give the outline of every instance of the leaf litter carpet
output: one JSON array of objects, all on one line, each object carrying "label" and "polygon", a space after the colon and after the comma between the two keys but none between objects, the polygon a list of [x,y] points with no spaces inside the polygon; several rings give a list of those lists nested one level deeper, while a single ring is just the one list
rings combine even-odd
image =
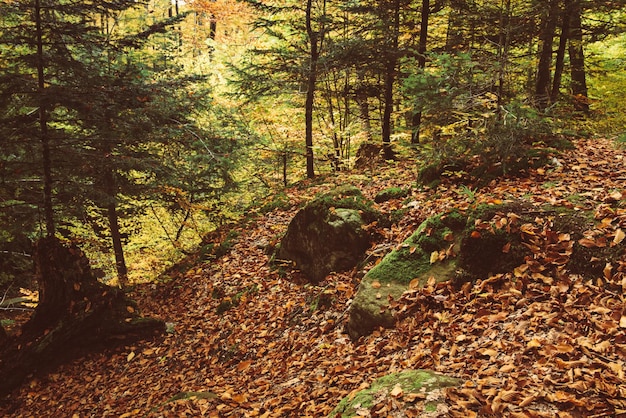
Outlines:
[{"label": "leaf litter carpet", "polygon": [[[412,289],[391,305],[398,318],[396,329],[380,330],[354,344],[344,332],[348,308],[363,271],[334,274],[315,286],[306,283],[297,271],[285,266],[283,272],[270,268],[265,248],[276,243],[300,204],[337,183],[351,182],[371,197],[387,187],[409,187],[416,177],[414,165],[403,163],[388,166],[377,172],[351,173],[287,190],[293,207],[260,215],[237,229],[239,235],[230,253],[216,260],[199,262],[165,283],[141,285],[132,291],[144,314],[167,320],[169,332],[162,337],[88,355],[62,366],[45,376],[32,378],[0,404],[0,416],[31,417],[326,417],[342,398],[368,386],[375,378],[400,370],[426,368],[463,379],[464,385],[445,391],[445,407],[429,416],[585,417],[626,416],[626,302],[626,259],[609,265],[594,280],[585,280],[562,269],[574,246],[614,246],[624,254],[626,223],[626,152],[605,139],[578,141],[576,149],[557,156],[558,165],[533,170],[523,177],[501,179],[473,192],[446,181],[435,190],[413,191],[410,205],[396,199],[379,205],[383,213],[407,207],[407,216],[388,230],[376,227],[380,237],[370,250],[368,269],[389,249],[401,244],[427,216],[457,208],[464,210],[478,204],[492,204],[520,198],[538,205],[548,204],[593,212],[597,226],[580,239],[551,230],[551,220],[538,218],[531,224],[516,225],[513,213],[490,221],[493,227],[515,227],[535,254],[513,272],[484,278],[457,290],[446,284],[431,284],[422,289]],[[357,416],[386,417],[418,417],[424,400],[394,391],[377,397],[374,405],[355,409]]]}]

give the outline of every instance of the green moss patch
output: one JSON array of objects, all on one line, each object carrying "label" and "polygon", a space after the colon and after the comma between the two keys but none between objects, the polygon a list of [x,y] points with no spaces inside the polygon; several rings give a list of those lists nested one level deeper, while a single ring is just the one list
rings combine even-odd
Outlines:
[{"label": "green moss patch", "polygon": [[436,392],[440,392],[443,388],[458,386],[462,382],[458,379],[443,375],[427,370],[409,370],[384,376],[374,381],[369,388],[365,389],[343,399],[331,413],[328,418],[344,418],[360,416],[370,416],[366,413],[377,409],[377,405],[384,403],[390,398],[396,399],[398,403],[403,402],[404,407],[418,413],[437,411],[438,404],[443,404],[443,396],[437,396]]},{"label": "green moss patch", "polygon": [[410,193],[412,189],[408,188],[392,187],[381,191],[375,196],[374,201],[377,203],[381,203],[390,200],[395,199],[406,198]]},{"label": "green moss patch", "polygon": [[380,219],[381,215],[373,206],[373,202],[364,197],[360,189],[351,185],[344,185],[336,188],[328,192],[318,196],[307,204],[307,208],[313,209],[320,213],[326,213],[332,208],[352,209],[358,211],[367,224]]}]

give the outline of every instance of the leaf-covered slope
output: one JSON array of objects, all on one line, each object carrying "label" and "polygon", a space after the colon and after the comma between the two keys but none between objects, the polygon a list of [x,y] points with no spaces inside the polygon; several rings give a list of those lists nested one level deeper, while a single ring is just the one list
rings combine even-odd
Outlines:
[{"label": "leaf-covered slope", "polygon": [[[551,236],[545,219],[535,219],[526,229],[534,234],[533,258],[520,269],[481,280],[456,291],[442,283],[410,292],[394,305],[400,319],[396,329],[379,331],[353,344],[344,332],[346,310],[359,282],[360,272],[332,275],[315,286],[306,284],[297,271],[271,270],[265,248],[283,233],[296,210],[275,210],[240,228],[238,238],[230,253],[212,262],[199,263],[167,284],[148,285],[135,291],[143,312],[169,321],[171,332],[162,338],[95,355],[64,365],[48,376],[33,379],[1,403],[1,416],[199,416],[318,417],[327,415],[344,397],[384,375],[409,369],[432,369],[464,380],[463,386],[446,392],[451,416],[567,416],[614,415],[626,411],[626,395],[623,384],[626,355],[626,308],[621,291],[626,284],[626,258],[604,267],[592,282],[559,271],[551,246],[568,238]],[[426,217],[454,208],[461,208],[521,198],[535,205],[574,208],[594,214],[598,226],[574,243],[578,249],[601,245],[624,253],[626,224],[626,153],[604,139],[577,143],[577,149],[558,158],[561,166],[533,171],[527,178],[502,179],[476,192],[450,184],[442,184],[437,190],[413,191],[408,201],[397,199],[379,204],[380,211],[387,213],[405,208],[404,218],[389,228],[379,228],[380,240],[371,248],[367,269],[389,250],[404,241]],[[336,179],[336,183],[352,182],[370,197],[388,187],[405,187],[416,175],[413,164],[385,167],[374,177],[352,174]],[[410,416],[413,398],[382,398],[370,410],[371,416]],[[304,202],[333,184],[312,185],[288,191],[291,202]],[[178,396],[182,394],[212,393],[217,396]]]}]

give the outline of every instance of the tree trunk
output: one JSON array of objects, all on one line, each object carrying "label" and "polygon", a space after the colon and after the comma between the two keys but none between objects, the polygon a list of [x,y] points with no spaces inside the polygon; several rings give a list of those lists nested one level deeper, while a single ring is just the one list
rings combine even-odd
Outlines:
[{"label": "tree trunk", "polygon": [[5,330],[0,323],[0,350],[8,340],[8,336]]},{"label": "tree trunk", "polygon": [[575,109],[587,113],[589,112],[588,92],[587,88],[583,42],[583,37],[581,25],[581,20],[582,8],[580,0],[572,0],[571,5],[570,34],[568,49],[570,59],[571,75],[571,91],[575,101]]},{"label": "tree trunk", "polygon": [[561,30],[558,49],[557,50],[555,68],[550,100],[551,103],[555,103],[558,99],[564,67],[564,62],[565,54],[570,33],[571,0],[565,0],[564,8],[562,13]]},{"label": "tree trunk", "polygon": [[498,75],[497,99],[498,101],[497,113],[501,118],[501,110],[504,103],[505,79],[507,68],[509,49],[511,34],[511,0],[506,0],[501,4],[500,13],[500,29],[498,51],[499,64]]},{"label": "tree trunk", "polygon": [[[125,260],[119,225],[119,221],[117,213],[115,200],[114,200],[108,204],[107,211],[112,242],[114,251],[117,276],[121,288],[126,288],[128,285],[128,272]],[[116,198],[112,197],[110,198],[114,199]]]},{"label": "tree trunk", "polygon": [[542,20],[540,38],[540,52],[535,85],[535,105],[538,109],[543,110],[549,105],[551,72],[553,41],[556,28],[558,11],[558,0],[551,0],[546,5],[547,9]]},{"label": "tree trunk", "polygon": [[319,57],[318,42],[318,34],[312,29],[312,0],[307,0],[306,13],[306,29],[310,44],[309,68],[307,78],[307,88],[305,106],[305,134],[306,156],[307,178],[315,178],[314,168],[313,135],[313,116],[314,98],[317,79],[317,65]]},{"label": "tree trunk", "polygon": [[[429,0],[422,0],[420,35],[418,46],[418,68],[424,70],[426,62],[426,57],[425,55],[427,46],[428,28],[430,9],[430,4]],[[412,131],[411,144],[419,144],[419,139],[422,114],[421,110],[415,111],[412,118]]]},{"label": "tree trunk", "polygon": [[44,45],[42,19],[42,7],[39,0],[35,0],[35,19],[37,46],[37,67],[39,106],[39,123],[42,147],[43,181],[43,201],[46,232],[48,236],[53,236],[55,233],[54,215],[52,203],[52,168],[50,150],[50,139],[48,129],[48,114],[45,81],[45,64],[43,46]]},{"label": "tree trunk", "polygon": [[391,118],[393,111],[393,90],[395,82],[398,57],[398,47],[400,19],[400,0],[395,0],[393,3],[392,18],[390,30],[391,41],[386,59],[384,83],[384,108],[382,124],[382,139],[383,151],[385,159],[389,160],[394,158],[393,152],[391,146]]},{"label": "tree trunk", "polygon": [[140,317],[136,306],[121,290],[107,286],[97,281],[84,254],[74,245],[67,246],[54,237],[44,237],[35,244],[35,269],[39,285],[39,303],[30,320],[23,326],[21,335],[7,342],[0,353],[0,395],[6,394],[21,384],[26,377],[34,373],[45,372],[73,357],[79,356],[87,349],[107,344],[122,343],[151,336],[164,331],[164,323],[159,320]]},{"label": "tree trunk", "polygon": [[102,169],[103,173],[103,186],[106,196],[106,201],[103,208],[106,208],[115,260],[116,270],[120,287],[124,288],[128,286],[127,273],[128,273],[122,244],[116,203],[117,197],[117,190],[114,169],[111,160],[113,158],[111,150],[107,145],[104,150],[104,160]]},{"label": "tree trunk", "polygon": [[359,70],[357,75],[358,79],[358,83],[355,92],[355,101],[357,102],[359,110],[359,117],[361,128],[365,134],[365,140],[368,142],[372,141],[373,139],[369,107],[369,89],[366,84],[364,74]]}]

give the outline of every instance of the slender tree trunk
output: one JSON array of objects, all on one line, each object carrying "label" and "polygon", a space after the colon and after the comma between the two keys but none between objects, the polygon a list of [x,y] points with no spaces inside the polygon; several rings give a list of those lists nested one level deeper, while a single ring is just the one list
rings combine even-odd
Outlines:
[{"label": "slender tree trunk", "polygon": [[355,99],[358,105],[359,109],[359,119],[361,123],[361,128],[365,134],[365,140],[369,142],[373,140],[370,118],[368,98],[366,94],[364,95],[359,95],[358,92]]},{"label": "slender tree trunk", "polygon": [[358,80],[358,85],[355,91],[355,100],[357,103],[359,110],[359,119],[361,124],[361,128],[365,134],[365,140],[370,143],[373,139],[369,106],[369,97],[368,90],[365,84],[363,73],[359,71],[357,74]]},{"label": "slender tree trunk", "polygon": [[392,13],[393,13],[390,31],[391,38],[390,49],[387,54],[384,82],[384,108],[382,124],[382,137],[383,151],[385,159],[393,159],[394,157],[391,145],[391,118],[393,111],[393,90],[395,82],[398,56],[398,48],[400,17],[400,0],[394,0]]},{"label": "slender tree trunk", "polygon": [[463,23],[468,16],[464,16],[464,11],[461,10],[462,6],[451,6],[451,9],[448,15],[448,19],[446,33],[445,51],[449,52],[453,52],[466,49],[468,47],[467,40],[463,32]]},{"label": "slender tree trunk", "polygon": [[55,230],[54,215],[52,201],[52,169],[50,147],[50,140],[48,126],[48,113],[44,71],[45,67],[43,45],[42,9],[40,0],[36,0],[34,12],[35,16],[37,51],[37,68],[38,84],[39,106],[39,123],[42,147],[43,181],[43,198],[44,214],[47,236],[54,236]]},{"label": "slender tree trunk", "polygon": [[128,283],[128,273],[124,254],[119,225],[119,220],[116,209],[116,205],[114,202],[109,204],[107,210],[113,246],[116,263],[116,269],[120,286],[123,288],[127,287]]},{"label": "slender tree trunk", "polygon": [[564,62],[565,54],[570,33],[571,0],[565,0],[562,14],[561,29],[559,44],[557,51],[554,75],[550,99],[550,103],[555,103],[558,99],[564,67]]},{"label": "slender tree trunk", "polygon": [[317,79],[317,65],[319,57],[318,42],[318,34],[313,30],[312,23],[312,0],[307,0],[306,13],[306,29],[310,44],[309,68],[308,70],[307,89],[305,105],[305,134],[306,156],[307,178],[315,178],[314,165],[313,140],[313,112],[315,91]]},{"label": "slender tree trunk", "polygon": [[585,60],[584,56],[583,39],[581,24],[581,20],[582,8],[580,0],[572,0],[571,5],[570,30],[570,36],[568,48],[569,52],[571,72],[571,92],[574,97],[576,110],[588,113],[589,111],[588,93],[586,81]]},{"label": "slender tree trunk", "polygon": [[499,116],[501,114],[500,110],[504,103],[504,87],[507,68],[509,48],[511,33],[511,0],[506,0],[501,4],[500,19],[500,32],[498,50],[499,63],[498,76],[498,88],[497,92],[498,100],[498,106],[497,110]]},{"label": "slender tree trunk", "polygon": [[549,105],[551,72],[553,41],[556,29],[558,10],[558,0],[550,0],[546,5],[547,9],[542,20],[540,39],[540,52],[535,85],[535,104],[538,109],[543,110]]},{"label": "slender tree trunk", "polygon": [[[428,28],[430,9],[430,0],[422,0],[420,35],[418,46],[418,68],[423,70],[425,68],[426,60],[425,52],[426,53],[428,33]],[[412,118],[412,131],[411,144],[418,144],[419,142],[420,129],[421,125],[422,114],[421,110],[415,111]]]},{"label": "slender tree trunk", "polygon": [[116,193],[115,180],[113,170],[110,166],[105,166],[105,188],[107,196],[107,200],[106,207],[115,259],[116,270],[120,286],[123,288],[127,287],[128,283],[128,272],[123,249],[119,224],[119,218],[117,213],[116,200]]}]

